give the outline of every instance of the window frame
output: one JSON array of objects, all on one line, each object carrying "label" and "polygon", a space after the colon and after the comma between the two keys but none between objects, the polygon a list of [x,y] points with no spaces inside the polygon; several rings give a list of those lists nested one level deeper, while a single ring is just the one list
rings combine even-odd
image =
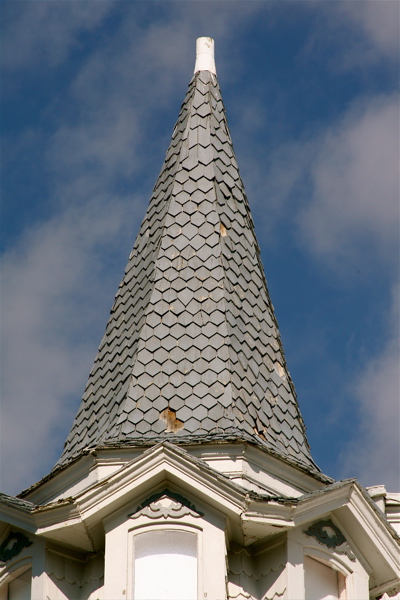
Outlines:
[{"label": "window frame", "polygon": [[325,551],[314,548],[312,549],[306,548],[304,554],[303,564],[304,574],[304,586],[305,584],[306,574],[305,559],[309,558],[331,569],[337,573],[338,593],[338,600],[347,600],[350,598],[349,593],[349,583],[351,574],[345,564],[340,561],[334,556]]},{"label": "window frame", "polygon": [[298,589],[303,590],[301,598],[304,600],[305,585],[304,578],[304,555],[324,563],[339,572],[345,577],[347,600],[356,600],[369,597],[371,567],[360,554],[357,546],[344,523],[333,512],[324,514],[324,520],[331,519],[335,526],[339,528],[347,542],[341,546],[330,547],[305,532],[313,524],[317,522],[322,517],[310,514],[303,520],[302,524],[287,532],[288,584],[288,593],[295,597]]},{"label": "window frame", "polygon": [[[22,575],[29,570],[32,572],[32,557],[25,557],[21,559],[18,559],[7,565],[7,572],[0,579],[0,600],[8,600],[8,592],[9,584],[14,580]],[[32,593],[32,574],[31,576],[31,595]]]},{"label": "window frame", "polygon": [[138,534],[164,531],[175,531],[194,534],[196,535],[197,561],[197,598],[203,598],[203,562],[202,558],[203,538],[203,532],[201,527],[196,524],[184,523],[168,520],[164,523],[156,522],[152,523],[140,524],[129,529],[128,534],[127,571],[127,598],[135,600],[134,594],[135,578],[135,538]]}]

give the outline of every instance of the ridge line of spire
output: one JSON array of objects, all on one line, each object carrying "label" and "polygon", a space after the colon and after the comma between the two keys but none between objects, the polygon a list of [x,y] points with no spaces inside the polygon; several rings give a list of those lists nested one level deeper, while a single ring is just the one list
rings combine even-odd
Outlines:
[{"label": "ridge line of spire", "polygon": [[249,207],[234,152],[216,75],[208,70],[199,70],[192,78],[179,115],[165,159],[111,311],[110,318],[75,421],[58,464],[62,464],[88,448],[110,442],[123,445],[163,439],[192,440],[247,438],[286,459],[300,463],[313,470],[317,468],[310,455],[305,429],[284,355],[276,319],[269,295]]}]

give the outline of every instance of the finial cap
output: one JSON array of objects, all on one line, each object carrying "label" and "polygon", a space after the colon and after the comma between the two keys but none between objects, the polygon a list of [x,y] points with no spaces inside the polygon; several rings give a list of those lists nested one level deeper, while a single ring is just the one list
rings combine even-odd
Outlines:
[{"label": "finial cap", "polygon": [[194,73],[205,70],[210,72],[216,75],[216,70],[214,58],[214,39],[207,37],[201,37],[196,40],[196,61],[195,66]]}]

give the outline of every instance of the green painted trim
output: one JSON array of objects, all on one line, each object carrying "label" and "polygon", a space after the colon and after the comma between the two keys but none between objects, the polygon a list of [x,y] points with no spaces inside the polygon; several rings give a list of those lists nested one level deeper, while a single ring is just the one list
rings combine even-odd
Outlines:
[{"label": "green painted trim", "polygon": [[[33,542],[30,541],[23,533],[19,532],[13,532],[11,531],[7,537],[0,546],[0,562],[6,562],[16,556],[21,552],[23,548],[31,546]],[[11,542],[15,542],[10,546]]]},{"label": "green painted trim", "polygon": [[[308,536],[313,537],[320,543],[325,545],[330,548],[335,548],[342,545],[347,540],[337,526],[330,520],[319,521],[310,526],[304,533]],[[324,528],[329,528],[334,531],[334,535],[330,535],[328,531]]]}]

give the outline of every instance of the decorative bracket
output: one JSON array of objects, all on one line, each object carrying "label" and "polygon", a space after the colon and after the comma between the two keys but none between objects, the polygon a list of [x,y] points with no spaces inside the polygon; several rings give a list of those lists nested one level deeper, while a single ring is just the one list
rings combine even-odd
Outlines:
[{"label": "decorative bracket", "polygon": [[181,518],[188,515],[198,518],[204,514],[197,510],[195,506],[182,496],[166,489],[161,492],[153,495],[147,499],[132,513],[128,515],[128,518],[137,518],[140,516],[146,516],[151,519],[170,518]]},{"label": "decorative bracket", "polygon": [[356,558],[352,551],[350,546],[345,537],[338,527],[329,519],[319,521],[310,526],[304,533],[308,536],[313,537],[320,543],[340,554],[345,554],[354,562]]},{"label": "decorative bracket", "polygon": [[33,542],[30,541],[23,533],[19,532],[15,532],[11,531],[7,537],[0,546],[0,562],[6,562],[16,556],[21,552],[23,548],[31,546]]}]

